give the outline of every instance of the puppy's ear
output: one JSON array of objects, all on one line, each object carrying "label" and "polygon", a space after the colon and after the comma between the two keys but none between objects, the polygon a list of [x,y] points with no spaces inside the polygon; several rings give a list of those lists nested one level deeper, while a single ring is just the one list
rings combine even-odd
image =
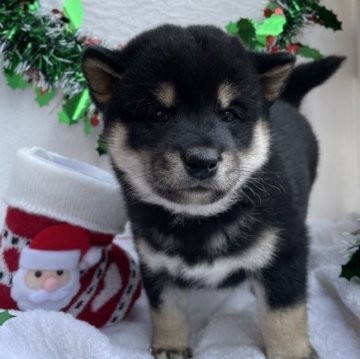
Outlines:
[{"label": "puppy's ear", "polygon": [[113,51],[97,46],[92,46],[86,49],[82,57],[82,70],[89,86],[91,95],[95,103],[100,110],[102,111],[111,98],[116,83],[121,79],[123,71],[120,51]]},{"label": "puppy's ear", "polygon": [[270,102],[274,102],[279,95],[294,65],[295,61],[295,57],[287,53],[278,53],[271,54],[259,53],[250,53],[250,58],[254,64],[257,71],[259,75],[265,98]]}]

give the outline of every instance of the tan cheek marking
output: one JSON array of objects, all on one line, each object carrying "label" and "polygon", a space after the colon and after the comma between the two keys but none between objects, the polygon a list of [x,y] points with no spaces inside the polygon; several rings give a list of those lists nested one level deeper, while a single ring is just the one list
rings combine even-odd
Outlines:
[{"label": "tan cheek marking", "polygon": [[253,173],[257,170],[265,163],[268,158],[271,141],[270,131],[267,124],[263,120],[259,119],[257,123],[255,128],[252,142],[250,146],[247,150],[238,152],[238,154],[240,165],[240,169],[244,170],[243,176],[245,181]]},{"label": "tan cheek marking", "polygon": [[189,348],[190,336],[186,314],[186,292],[175,288],[168,288],[161,296],[162,301],[160,307],[156,310],[152,308],[150,310],[152,325],[152,345],[154,349],[182,350]]},{"label": "tan cheek marking", "polygon": [[218,90],[218,101],[222,109],[228,107],[232,100],[238,95],[238,91],[234,86],[229,83],[225,82],[226,83],[221,84]]},{"label": "tan cheek marking", "polygon": [[132,150],[128,145],[128,135],[126,127],[120,123],[116,123],[108,132],[106,136],[106,141],[108,146],[109,152],[118,168],[130,174],[139,175],[140,173],[144,173],[145,169],[143,163],[147,161],[147,158],[141,158],[146,156],[146,154],[142,152]]},{"label": "tan cheek marking", "polygon": [[296,359],[309,358],[311,353],[311,347],[309,343],[308,336],[307,309],[304,303],[298,304],[288,308],[272,310],[266,303],[264,290],[260,283],[254,281],[253,283],[258,302],[258,307],[259,311],[261,328],[263,335],[268,359]]},{"label": "tan cheek marking", "polygon": [[176,93],[174,86],[171,83],[167,82],[163,82],[158,88],[155,93],[157,100],[164,106],[168,108],[172,107],[175,103]]}]

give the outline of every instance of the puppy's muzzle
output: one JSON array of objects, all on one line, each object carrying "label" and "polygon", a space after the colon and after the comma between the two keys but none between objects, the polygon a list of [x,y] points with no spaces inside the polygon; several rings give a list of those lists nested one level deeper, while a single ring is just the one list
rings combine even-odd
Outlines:
[{"label": "puppy's muzzle", "polygon": [[217,151],[213,149],[207,148],[194,148],[184,152],[182,159],[184,163],[184,166],[188,174],[193,177],[200,180],[207,179],[214,176],[217,173],[220,157]]}]

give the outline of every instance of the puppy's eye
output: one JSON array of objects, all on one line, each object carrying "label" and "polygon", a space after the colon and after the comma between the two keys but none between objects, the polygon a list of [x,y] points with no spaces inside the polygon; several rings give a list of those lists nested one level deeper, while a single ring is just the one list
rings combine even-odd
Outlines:
[{"label": "puppy's eye", "polygon": [[36,271],[34,274],[36,278],[40,278],[42,276],[42,272],[40,271]]},{"label": "puppy's eye", "polygon": [[57,270],[56,272],[58,276],[62,276],[64,272],[63,270]]},{"label": "puppy's eye", "polygon": [[161,110],[157,110],[154,114],[153,116],[154,120],[159,121],[166,121],[168,118],[168,114],[165,112]]},{"label": "puppy's eye", "polygon": [[227,111],[222,112],[221,117],[222,115],[222,120],[225,122],[232,122],[238,119],[239,118],[237,114],[230,110],[225,110]]}]

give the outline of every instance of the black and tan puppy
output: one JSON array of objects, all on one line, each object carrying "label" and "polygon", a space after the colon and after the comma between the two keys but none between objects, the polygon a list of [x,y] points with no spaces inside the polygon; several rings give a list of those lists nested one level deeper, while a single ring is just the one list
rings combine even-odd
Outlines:
[{"label": "black and tan puppy", "polygon": [[185,28],[174,26],[163,26],[135,37],[123,50],[113,51],[97,47],[87,49],[83,58],[83,69],[94,101],[104,115],[106,137],[113,167],[122,185],[141,263],[144,286],[151,305],[153,355],[159,359],[179,359],[190,357],[190,342],[186,314],[186,294],[190,288],[224,288],[236,286],[246,278],[252,281],[258,299],[260,320],[268,359],[301,359],[318,358],[309,343],[306,307],[306,273],[308,238],[305,222],[310,190],[315,177],[318,157],[317,141],[308,123],[297,109],[305,93],[327,79],[340,65],[342,58],[332,57],[297,67],[293,71],[294,58],[287,54],[256,54],[248,52],[236,38],[210,26],[193,26]]}]

